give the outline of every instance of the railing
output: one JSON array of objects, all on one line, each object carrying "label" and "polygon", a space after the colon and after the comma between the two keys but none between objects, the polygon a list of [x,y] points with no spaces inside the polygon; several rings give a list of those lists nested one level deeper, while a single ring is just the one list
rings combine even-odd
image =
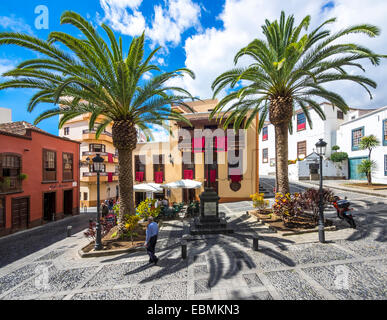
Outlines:
[{"label": "railing", "polygon": [[94,156],[98,154],[101,156],[108,156],[108,153],[106,152],[99,152],[95,151],[89,152],[91,151],[84,151],[86,152],[82,152],[82,156]]},{"label": "railing", "polygon": [[[84,172],[83,175],[83,177],[92,177],[97,176],[97,173],[95,172]],[[101,172],[100,175],[101,177],[105,177],[105,176],[107,177],[109,173],[107,172]],[[116,172],[112,172],[113,176],[114,178],[114,176],[118,176],[118,173]]]},{"label": "railing", "polygon": [[[95,134],[96,132],[96,130],[83,130],[83,134]],[[100,134],[106,135],[110,137],[112,137],[112,133],[108,132],[109,131],[104,131]]]},{"label": "railing", "polygon": [[0,193],[9,193],[21,191],[22,187],[22,180],[18,177],[4,177],[0,178]]}]

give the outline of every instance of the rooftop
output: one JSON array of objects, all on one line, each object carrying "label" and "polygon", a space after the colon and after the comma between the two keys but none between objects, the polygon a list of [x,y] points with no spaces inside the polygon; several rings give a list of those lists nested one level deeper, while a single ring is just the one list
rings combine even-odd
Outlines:
[{"label": "rooftop", "polygon": [[27,129],[33,129],[42,132],[46,133],[46,132],[35,126],[27,122],[23,121],[18,121],[20,122],[14,122],[4,123],[0,124],[0,131],[8,132],[8,133],[25,136],[27,132]]}]

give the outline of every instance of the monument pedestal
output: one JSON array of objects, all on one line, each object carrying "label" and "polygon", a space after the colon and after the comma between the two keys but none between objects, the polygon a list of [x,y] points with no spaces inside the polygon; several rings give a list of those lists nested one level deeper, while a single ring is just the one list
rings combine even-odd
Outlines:
[{"label": "monument pedestal", "polygon": [[226,219],[219,217],[219,197],[215,191],[211,188],[206,188],[204,192],[200,196],[200,218],[195,218],[190,228],[190,234],[193,235],[218,234],[226,234],[233,233],[232,229],[228,227]]}]

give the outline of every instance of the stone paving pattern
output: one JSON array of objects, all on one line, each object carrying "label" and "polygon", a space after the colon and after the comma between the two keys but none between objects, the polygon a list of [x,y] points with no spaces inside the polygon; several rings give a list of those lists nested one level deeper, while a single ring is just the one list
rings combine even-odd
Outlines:
[{"label": "stone paving pattern", "polygon": [[[317,233],[283,237],[269,230],[244,212],[251,209],[251,202],[245,202],[220,205],[220,210],[226,213],[229,223],[237,231],[232,235],[195,236],[188,243],[188,259],[182,261],[180,244],[182,236],[188,232],[188,221],[166,221],[160,232],[157,253],[160,259],[157,266],[149,265],[147,256],[145,252],[115,256],[81,259],[77,251],[88,243],[81,232],[53,243],[44,248],[0,268],[0,299],[87,300],[117,300],[121,299],[180,300],[187,299],[210,300],[244,299],[251,300],[299,300],[370,299],[387,300],[387,252],[386,239],[387,199],[347,193],[355,208],[355,218],[359,226],[357,230],[349,229],[344,223],[336,221],[333,209],[325,214],[334,220],[340,230],[326,233],[327,244],[319,244]],[[258,253],[252,250],[252,238],[257,232],[260,236]],[[348,284],[337,283],[342,270],[348,272]],[[42,270],[46,270],[48,277],[47,285],[43,285]],[[291,185],[295,191],[300,191],[301,186]],[[271,183],[269,179],[263,183]]]}]

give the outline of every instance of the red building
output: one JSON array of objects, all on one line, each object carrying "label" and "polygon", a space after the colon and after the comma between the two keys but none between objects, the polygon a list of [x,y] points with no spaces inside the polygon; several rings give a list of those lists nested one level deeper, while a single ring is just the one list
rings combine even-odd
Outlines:
[{"label": "red building", "polygon": [[52,135],[26,122],[13,122],[11,123],[0,124],[0,236],[2,236],[25,229],[31,228],[72,215],[79,215],[79,199],[80,189],[79,173],[80,143],[71,140]]}]

